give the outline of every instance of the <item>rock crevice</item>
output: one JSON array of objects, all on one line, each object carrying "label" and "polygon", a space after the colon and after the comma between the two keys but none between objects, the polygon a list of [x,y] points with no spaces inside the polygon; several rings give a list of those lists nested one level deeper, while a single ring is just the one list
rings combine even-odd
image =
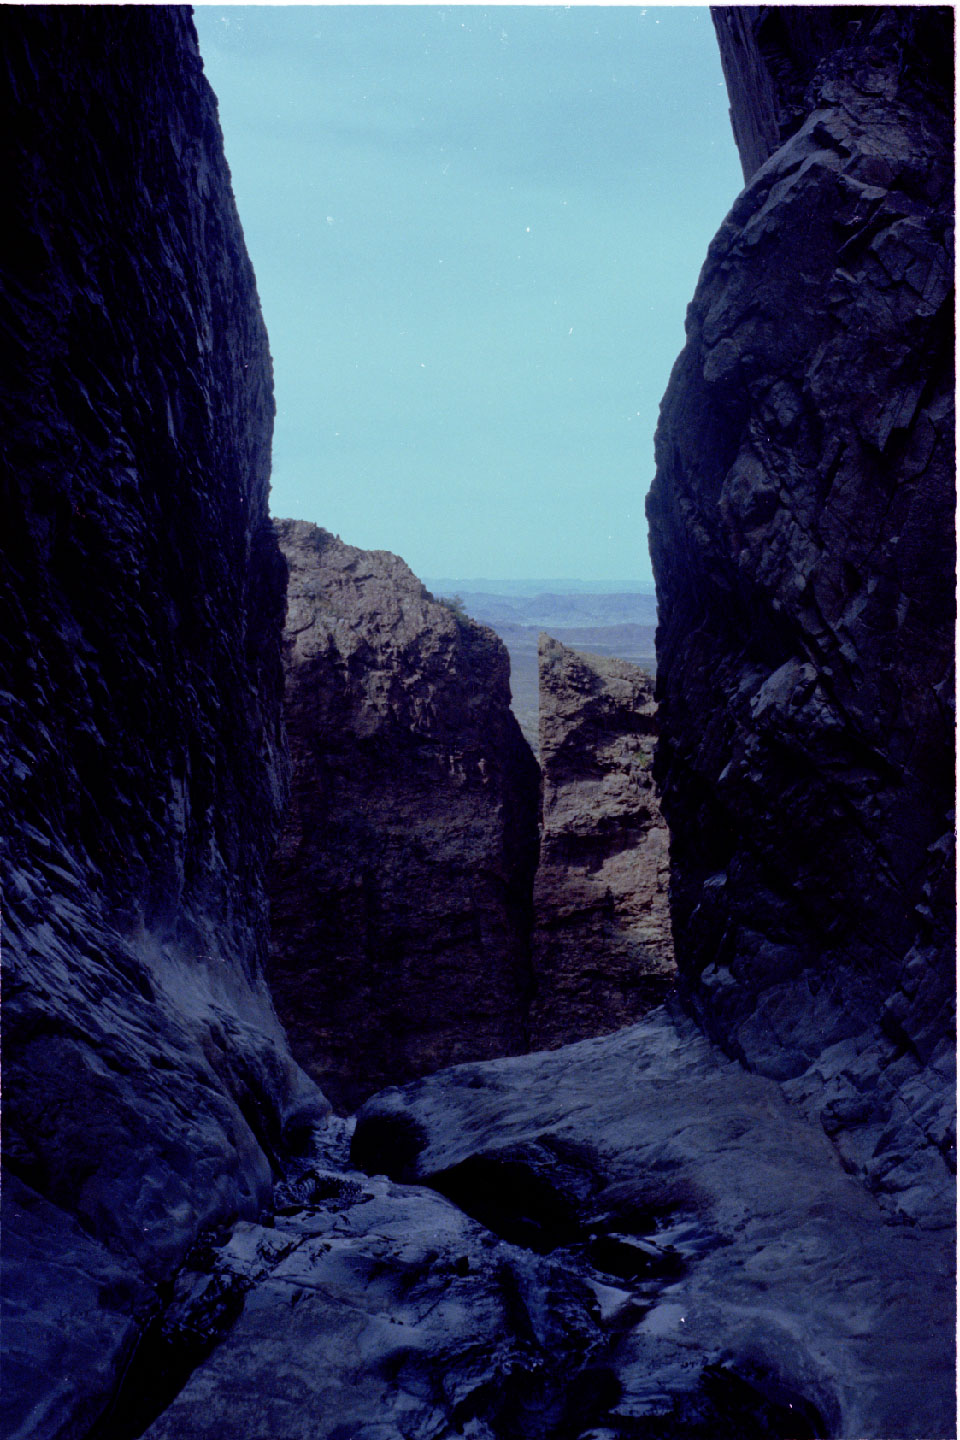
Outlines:
[{"label": "rock crevice", "polygon": [[[950,12],[928,9],[721,9],[717,18],[749,183],[711,248],[663,411],[651,511],[660,601],[657,772],[672,830],[672,916],[687,1013],[668,1003],[629,1028],[545,1053],[461,1064],[369,1099],[351,1135],[292,1057],[266,987],[264,877],[287,784],[281,714],[284,563],[265,510],[272,402],[269,354],[217,126],[186,9],[123,7],[5,7],[9,214],[0,324],[17,363],[4,398],[0,803],[3,809],[3,1433],[26,1440],[147,1433],[155,1440],[366,1440],[461,1433],[480,1440],[891,1435],[923,1440],[955,1433],[952,1144],[952,469],[950,108],[943,87]],[[315,1074],[383,1081],[525,1043],[538,772],[509,712],[506,653],[490,632],[434,601],[396,557],[354,550],[317,528],[287,522],[291,728],[300,772],[276,870],[278,911],[299,891],[273,975],[294,1041]],[[649,691],[633,676],[557,651],[577,702],[556,701],[547,812],[587,796],[590,825],[560,827],[557,866],[618,867],[648,820]],[[311,1052],[300,1019],[329,1048]]]}]

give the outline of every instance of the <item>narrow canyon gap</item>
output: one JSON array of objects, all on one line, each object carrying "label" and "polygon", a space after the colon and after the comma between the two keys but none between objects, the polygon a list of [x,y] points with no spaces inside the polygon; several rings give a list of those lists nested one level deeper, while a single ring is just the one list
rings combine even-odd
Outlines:
[{"label": "narrow canyon gap", "polygon": [[953,512],[951,11],[931,8],[720,8],[716,20],[747,182],[708,255],[661,418],[650,512],[659,591],[659,773],[673,848],[672,920],[684,1003],[661,1006],[631,1027],[549,1051],[457,1065],[370,1097],[352,1129],[293,1060],[266,985],[266,881],[289,780],[281,713],[284,565],[266,511],[272,396],[268,344],[189,11],[180,7],[3,7],[5,132],[13,142],[1,322],[18,360],[4,388],[3,741],[3,1430],[19,1440],[379,1440],[467,1434],[478,1440],[945,1439],[956,1434],[952,1036],[952,646]]}]

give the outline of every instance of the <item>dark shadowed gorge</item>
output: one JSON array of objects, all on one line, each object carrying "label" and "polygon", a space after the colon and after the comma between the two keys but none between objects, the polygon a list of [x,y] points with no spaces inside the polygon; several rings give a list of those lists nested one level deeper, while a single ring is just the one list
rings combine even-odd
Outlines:
[{"label": "dark shadowed gorge", "polygon": [[2,1432],[23,1440],[747,1440],[943,1440],[954,1435],[953,744],[952,12],[934,7],[721,7],[714,15],[747,182],[709,251],[662,411],[649,509],[659,608],[654,769],[670,834],[670,915],[680,986],[657,1006],[671,930],[654,882],[665,866],[650,769],[654,698],[634,667],[545,644],[543,863],[535,894],[537,770],[509,709],[507,654],[493,633],[432,598],[397,557],[357,550],[315,526],[267,519],[273,387],[269,349],[209,90],[186,7],[5,7],[0,14],[8,168],[1,321],[5,343],[0,791],[3,805]]}]

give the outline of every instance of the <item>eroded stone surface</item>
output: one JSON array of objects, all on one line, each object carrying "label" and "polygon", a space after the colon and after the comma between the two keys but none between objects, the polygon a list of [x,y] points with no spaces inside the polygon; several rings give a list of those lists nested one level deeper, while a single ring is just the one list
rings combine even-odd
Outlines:
[{"label": "eroded stone surface", "polygon": [[662,1007],[630,1029],[544,1054],[460,1067],[373,1098],[359,1113],[352,1153],[365,1168],[436,1187],[508,1239],[526,1244],[596,1285],[602,1313],[619,1316],[618,1334],[601,1356],[616,1381],[595,1434],[606,1436],[829,1435],[840,1437],[944,1437],[954,1434],[953,1249],[950,1235],[892,1224],[858,1179],[845,1172],[828,1138],[787,1103],[778,1084],[725,1059],[686,1018],[672,1018]]},{"label": "eroded stone surface", "polygon": [[362,551],[305,522],[280,521],[276,528],[290,568],[286,637],[286,713],[293,765],[291,801],[272,878],[272,985],[296,1055],[335,1100],[348,1108],[378,1088],[464,1058],[481,1058],[523,1050],[530,983],[530,897],[537,852],[538,769],[509,708],[509,660],[495,633],[433,599],[401,559],[388,553]]},{"label": "eroded stone surface", "polygon": [[659,1009],[629,1029],[548,1053],[460,1066],[370,1099],[354,1122],[334,1120],[315,1132],[310,1160],[277,1185],[272,1224],[241,1222],[199,1246],[180,1275],[133,1390],[175,1370],[177,1356],[202,1352],[204,1359],[178,1393],[154,1395],[165,1407],[145,1433],[154,1440],[270,1434],[272,1440],[415,1440],[464,1434],[482,1440],[776,1440],[833,1436],[840,1440],[944,1440],[954,1434],[953,1253],[949,1235],[892,1223],[857,1178],[845,1173],[829,1140],[785,1101],[777,1082],[748,1073],[718,1052],[688,1018]]},{"label": "eroded stone surface", "polygon": [[590,1399],[568,1385],[570,1374],[582,1370],[602,1339],[590,1287],[560,1267],[502,1242],[440,1197],[417,1187],[395,1187],[382,1178],[358,1184],[343,1202],[311,1205],[264,1231],[249,1227],[246,1245],[259,1251],[264,1275],[246,1297],[242,1316],[211,1358],[146,1434],[153,1440],[192,1440],[226,1434],[270,1436],[275,1440],[380,1440],[447,1435],[537,1437],[570,1423],[577,1434],[592,1417]]},{"label": "eroded stone surface", "polygon": [[[717,21],[728,69],[741,67],[731,95],[737,134],[755,136],[743,157],[751,180],[712,244],[688,318],[688,343],[672,375],[657,436],[657,475],[648,504],[661,619],[658,635],[659,782],[672,836],[672,909],[677,958],[687,996],[713,1036],[757,1068],[780,1078],[877,1192],[911,1216],[952,1224],[954,1211],[953,1028],[953,626],[954,524],[952,149],[948,12],[917,8],[833,12],[822,25],[815,10],[719,8]],[[754,124],[747,112],[755,100],[767,118]],[[749,76],[763,74],[766,100]]]},{"label": "eroded stone surface", "polygon": [[3,866],[3,1166],[3,1184],[4,1434],[79,1436],[96,1417],[156,1297],[154,1286],[177,1267],[202,1227],[259,1211],[272,1193],[271,1159],[298,1107],[321,1114],[324,1101],[292,1061],[261,972],[266,925],[263,877],[285,785],[281,735],[283,567],[266,516],[272,401],[270,357],[209,92],[186,8],[9,8],[2,16],[8,149],[2,329],[12,368],[3,396],[4,523],[0,544]]},{"label": "eroded stone surface", "polygon": [[115,1258],[103,1244],[83,1231],[78,1221],[34,1192],[9,1169],[4,1172],[2,1218],[3,1392],[0,1401],[0,1425],[5,1436],[84,1435],[104,1409],[105,1399],[115,1389],[156,1303],[156,1294],[129,1262]]},{"label": "eroded stone surface", "polygon": [[[4,271],[5,337],[21,358],[5,415],[4,730],[4,1433],[15,1437],[231,1436],[383,1440],[461,1434],[500,1440],[766,1440],[824,1434],[929,1440],[954,1434],[952,1246],[931,1224],[948,1215],[949,1086],[944,973],[934,961],[951,881],[942,799],[943,705],[943,467],[949,398],[934,361],[944,333],[940,125],[916,100],[937,69],[917,65],[913,30],[892,51],[888,14],[849,76],[841,56],[819,79],[819,108],[761,168],[710,256],[710,324],[699,300],[691,313],[694,382],[664,412],[677,490],[659,514],[672,548],[666,683],[673,724],[665,763],[686,848],[677,892],[693,1005],[723,1039],[775,1074],[819,1123],[803,1122],[775,1083],[717,1055],[691,1024],[655,1014],[631,1030],[552,1053],[451,1070],[365,1107],[354,1152],[369,1168],[417,1182],[411,1188],[351,1171],[334,1124],[316,1139],[323,1103],[289,1058],[261,976],[262,871],[280,800],[278,635],[283,583],[264,508],[270,388],[266,345],[188,17],[177,8],[7,10],[2,20],[19,158],[8,176],[8,234],[17,272]],[[843,1162],[924,1222],[895,1227]],[[271,1185],[293,1144],[305,1165]],[[416,687],[412,713],[429,714],[430,686]]]},{"label": "eroded stone surface", "polygon": [[544,633],[539,646],[540,700],[540,760],[543,776],[540,862],[534,883],[534,994],[530,1023],[532,1048],[546,1048],[627,1025],[660,1001],[675,980],[668,903],[669,835],[661,815],[652,773],[656,720],[652,677],[626,661],[574,651]]}]

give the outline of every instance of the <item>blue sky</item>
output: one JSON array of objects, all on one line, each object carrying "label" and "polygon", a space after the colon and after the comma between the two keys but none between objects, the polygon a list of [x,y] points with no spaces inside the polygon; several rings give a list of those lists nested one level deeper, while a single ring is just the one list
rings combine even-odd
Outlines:
[{"label": "blue sky", "polygon": [[419,574],[506,578],[563,576],[647,584],[650,576],[643,502],[653,474],[653,437],[660,398],[683,340],[683,318],[708,244],[742,185],[712,25],[705,7],[215,6],[194,11],[206,72],[218,96],[227,155],[274,354],[277,409],[272,511],[320,523],[354,545],[398,552]]}]

